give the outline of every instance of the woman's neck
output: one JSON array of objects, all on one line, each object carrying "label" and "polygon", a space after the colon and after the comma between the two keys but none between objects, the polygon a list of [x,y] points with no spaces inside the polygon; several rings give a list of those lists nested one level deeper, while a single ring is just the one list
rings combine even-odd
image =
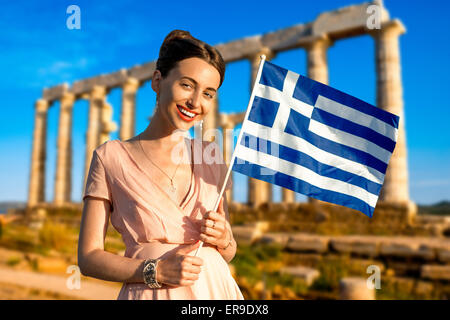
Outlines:
[{"label": "woman's neck", "polygon": [[156,113],[147,127],[140,135],[140,139],[145,142],[145,144],[153,149],[158,150],[162,152],[170,151],[176,146],[180,143],[184,141],[185,137],[185,131],[175,129],[169,122],[161,118],[160,114]]}]

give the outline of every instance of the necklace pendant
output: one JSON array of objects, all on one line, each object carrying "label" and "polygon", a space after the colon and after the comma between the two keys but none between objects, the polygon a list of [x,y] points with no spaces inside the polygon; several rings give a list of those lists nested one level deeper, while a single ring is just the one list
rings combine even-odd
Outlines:
[{"label": "necklace pendant", "polygon": [[176,190],[175,185],[174,187],[173,183],[171,183],[170,190],[173,194]]}]

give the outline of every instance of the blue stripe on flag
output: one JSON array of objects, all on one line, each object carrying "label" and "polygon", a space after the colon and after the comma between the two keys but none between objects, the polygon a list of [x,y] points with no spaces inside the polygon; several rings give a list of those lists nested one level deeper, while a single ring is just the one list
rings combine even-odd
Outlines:
[{"label": "blue stripe on flag", "polygon": [[371,142],[392,153],[395,147],[395,142],[389,138],[367,127],[357,124],[353,122],[337,116],[330,113],[321,109],[315,108],[313,111],[311,118],[326,125],[346,132],[365,139]]},{"label": "blue stripe on flag", "polygon": [[323,176],[339,180],[362,188],[373,194],[378,196],[382,185],[373,182],[365,178],[340,169],[338,167],[332,166],[319,162],[303,152],[260,138],[244,132],[242,137],[241,144],[249,148],[275,156],[290,162],[295,163],[311,170],[322,176]]},{"label": "blue stripe on flag", "polygon": [[267,99],[255,96],[248,118],[248,120],[258,123],[265,126],[272,127],[279,107],[280,103]]},{"label": "blue stripe on flag", "polygon": [[284,81],[286,76],[288,72],[288,70],[275,65],[266,61],[265,61],[261,75],[260,82],[260,84],[270,86],[277,89],[281,91],[283,90]]},{"label": "blue stripe on flag", "polygon": [[399,117],[394,115],[352,96],[338,90],[313,80],[300,75],[294,91],[293,97],[306,103],[314,106],[319,95],[323,96],[340,103],[346,106],[357,110],[372,116],[398,129]]},{"label": "blue stripe on flag", "polygon": [[371,155],[363,151],[328,140],[312,132],[308,129],[310,119],[291,109],[288,121],[285,130],[285,132],[304,139],[321,149],[336,155],[362,164],[370,167],[384,174],[385,174],[387,168],[387,164]]},{"label": "blue stripe on flag", "polygon": [[264,167],[255,164],[236,157],[233,166],[233,171],[235,171],[254,178],[258,179],[301,193],[316,199],[344,206],[358,210],[370,217],[372,217],[374,209],[365,202],[357,198],[344,194],[319,188],[304,181],[288,175],[278,172],[272,175],[262,175],[261,173]]}]

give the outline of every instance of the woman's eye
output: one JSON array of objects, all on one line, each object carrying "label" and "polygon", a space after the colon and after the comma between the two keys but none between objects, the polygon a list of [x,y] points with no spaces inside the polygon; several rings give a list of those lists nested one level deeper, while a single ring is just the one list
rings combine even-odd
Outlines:
[{"label": "woman's eye", "polygon": [[215,97],[211,94],[207,92],[205,92],[205,95],[210,99],[214,98]]},{"label": "woman's eye", "polygon": [[191,85],[187,83],[181,83],[181,86],[188,88],[191,88]]}]

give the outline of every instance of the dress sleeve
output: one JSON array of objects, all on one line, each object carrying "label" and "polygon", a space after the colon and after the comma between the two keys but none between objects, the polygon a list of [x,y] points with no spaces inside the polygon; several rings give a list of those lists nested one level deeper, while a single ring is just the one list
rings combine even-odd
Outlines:
[{"label": "dress sleeve", "polygon": [[86,197],[90,196],[104,199],[109,201],[112,207],[112,200],[111,189],[106,176],[106,171],[102,161],[96,150],[94,150],[86,183],[85,190],[83,197],[83,202]]}]

